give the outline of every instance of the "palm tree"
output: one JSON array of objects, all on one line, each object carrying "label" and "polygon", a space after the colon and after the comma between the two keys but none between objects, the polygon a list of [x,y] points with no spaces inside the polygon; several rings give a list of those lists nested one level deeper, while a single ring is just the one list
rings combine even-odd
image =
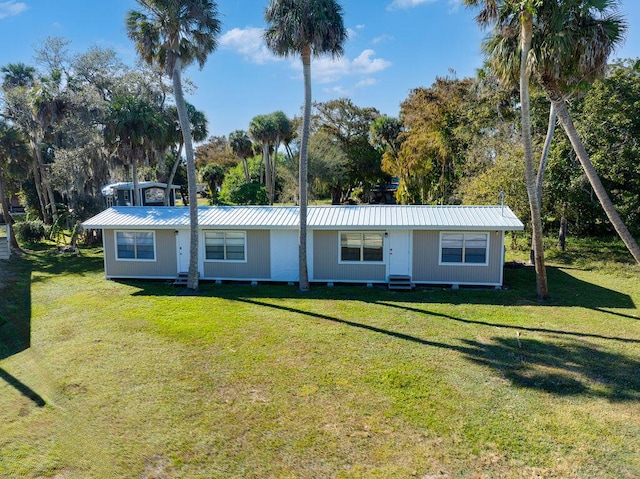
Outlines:
[{"label": "palm tree", "polygon": [[33,87],[36,72],[34,67],[29,66],[23,63],[10,63],[0,69],[0,73],[2,73],[3,79],[2,87],[6,89],[8,88],[23,87]]},{"label": "palm tree", "polygon": [[244,130],[236,130],[229,135],[229,143],[234,155],[241,159],[245,179],[245,183],[249,183],[251,180],[248,167],[247,159],[253,156],[253,145],[250,138]]},{"label": "palm tree", "polygon": [[143,97],[135,96],[116,96],[111,104],[104,132],[107,143],[114,145],[119,155],[131,162],[134,195],[132,204],[138,207],[141,203],[138,190],[138,179],[137,166],[152,150],[155,143],[162,140],[166,129],[165,119],[158,108]]},{"label": "palm tree", "polygon": [[265,168],[265,184],[270,205],[273,204],[274,190],[271,180],[272,176],[272,168],[270,156],[270,146],[275,143],[278,132],[278,126],[273,115],[258,115],[252,119],[249,128],[249,133],[255,142],[262,144],[262,156]]},{"label": "palm tree", "polygon": [[176,105],[184,140],[187,168],[190,217],[190,255],[187,288],[195,291],[198,287],[198,224],[197,191],[194,151],[190,124],[184,97],[181,78],[183,68],[195,62],[202,68],[208,56],[217,46],[217,38],[220,32],[220,23],[217,17],[217,4],[210,0],[135,0],[147,12],[131,11],[127,14],[126,26],[129,38],[135,43],[139,54],[148,65],[160,67],[172,80]]},{"label": "palm tree", "polygon": [[341,5],[336,0],[271,0],[265,11],[265,18],[268,24],[264,37],[268,48],[277,55],[286,57],[300,55],[303,67],[305,100],[300,150],[299,180],[300,198],[300,207],[299,220],[300,224],[299,245],[299,290],[308,292],[309,284],[307,261],[307,180],[308,144],[310,129],[311,103],[311,57],[329,53],[334,57],[341,56],[344,52],[344,46],[347,36],[342,17],[343,11]]},{"label": "palm tree", "polygon": [[0,202],[2,209],[5,223],[9,225],[10,231],[11,245],[14,249],[19,250],[19,246],[15,237],[11,230],[13,228],[14,220],[10,212],[10,207],[9,194],[7,186],[10,164],[24,165],[28,162],[29,156],[29,149],[18,128],[0,119]]},{"label": "palm tree", "polygon": [[513,63],[509,65],[498,65],[499,69],[505,69],[510,70],[516,64],[519,71],[519,81],[522,136],[525,161],[525,181],[531,213],[532,234],[537,293],[538,299],[545,300],[549,297],[543,246],[543,237],[540,204],[536,182],[536,176],[533,158],[533,151],[530,114],[530,99],[529,88],[531,72],[529,66],[531,48],[533,35],[533,23],[540,0],[463,0],[467,6],[483,6],[476,19],[482,27],[493,27],[493,34],[497,35],[506,28],[513,34],[520,53],[518,62],[512,57]]},{"label": "palm tree", "polygon": [[[568,137],[588,179],[608,218],[636,261],[640,264],[640,248],[619,215],[609,197],[573,124],[567,105],[567,100],[581,93],[591,83],[605,74],[608,59],[611,53],[622,41],[626,28],[626,23],[617,13],[617,2],[612,0],[604,2],[597,0],[546,0],[538,10],[534,30],[531,63],[534,77],[545,91],[551,103],[549,132],[546,139],[553,133],[551,122],[555,123],[554,113]],[[508,64],[507,58],[514,55],[514,39],[508,28],[503,30],[485,45],[493,57],[502,57],[501,63]],[[544,170],[544,163],[541,162],[538,178],[539,188]]]},{"label": "palm tree", "polygon": [[[165,112],[168,118],[170,126],[167,132],[167,140],[172,143],[178,145],[174,162],[169,175],[166,181],[167,185],[164,198],[164,204],[168,206],[171,193],[171,187],[181,160],[184,146],[184,136],[182,133],[177,107],[173,106],[169,106]],[[187,102],[186,107],[190,125],[193,141],[198,142],[204,141],[208,136],[207,121],[204,112],[197,110],[194,106]]]}]

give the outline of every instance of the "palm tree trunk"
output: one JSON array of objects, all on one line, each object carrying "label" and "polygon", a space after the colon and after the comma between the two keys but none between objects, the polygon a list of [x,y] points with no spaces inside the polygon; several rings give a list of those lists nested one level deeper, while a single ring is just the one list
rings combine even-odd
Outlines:
[{"label": "palm tree trunk", "polygon": [[546,271],[544,256],[541,214],[536,185],[536,177],[533,159],[533,150],[531,134],[529,82],[530,76],[527,64],[529,52],[531,47],[533,22],[531,12],[522,12],[521,39],[520,92],[522,132],[525,160],[525,181],[530,205],[534,255],[534,261],[536,276],[537,295],[539,300],[548,300],[548,291]]},{"label": "palm tree trunk", "polygon": [[133,206],[141,206],[141,203],[139,195],[139,186],[137,166],[138,161],[136,148],[132,148],[131,153],[132,170],[133,190]]},{"label": "palm tree trunk", "polygon": [[544,176],[548,160],[548,156],[553,138],[554,135],[557,118],[556,106],[554,102],[551,102],[550,107],[548,124],[548,128],[539,165],[536,182],[537,188],[538,199],[541,209],[542,199],[542,191]]},{"label": "palm tree trunk", "polygon": [[300,192],[299,217],[299,291],[304,292],[309,291],[309,282],[307,262],[307,204],[308,200],[307,181],[308,142],[310,130],[311,102],[312,98],[311,91],[311,49],[308,44],[302,48],[302,58],[304,81],[304,91],[305,97],[304,104],[303,125],[301,139],[299,173],[299,188]]},{"label": "palm tree trunk", "polygon": [[3,212],[4,220],[7,225],[9,225],[9,231],[8,231],[10,243],[11,248],[16,251],[20,251],[20,248],[15,237],[13,233],[13,225],[15,222],[10,212],[10,203],[9,199],[6,194],[6,180],[3,169],[0,167],[0,200]]},{"label": "palm tree trunk", "polygon": [[183,146],[182,141],[179,146],[173,166],[169,176],[167,180],[167,187],[165,191],[163,204],[166,206],[169,206],[170,202],[169,200],[171,195],[172,188],[172,184],[180,162]]},{"label": "palm tree trunk", "polygon": [[242,165],[243,169],[245,178],[245,183],[250,183],[251,179],[250,180],[250,175],[248,165],[247,158],[243,157],[242,159],[241,157]]},{"label": "palm tree trunk", "polygon": [[591,185],[603,208],[609,220],[624,243],[638,264],[640,264],[640,249],[637,243],[620,217],[604,187],[577,132],[567,108],[564,99],[556,101],[559,121],[561,125],[566,133]]},{"label": "palm tree trunk", "polygon": [[265,183],[267,190],[269,204],[273,204],[273,196],[271,182],[271,166],[269,148],[269,144],[266,140],[263,144],[263,156],[265,160]]},{"label": "palm tree trunk", "polygon": [[31,168],[34,176],[34,182],[39,202],[42,215],[42,218],[45,223],[49,223],[49,216],[46,207],[46,198],[43,192],[42,187],[42,182],[40,173],[40,169],[38,161],[34,154]]},{"label": "palm tree trunk", "polygon": [[174,67],[172,76],[175,100],[184,142],[186,159],[188,184],[189,211],[190,215],[190,246],[189,267],[187,283],[187,288],[196,291],[199,283],[198,262],[198,219],[197,190],[194,153],[191,133],[191,129],[183,93],[181,79],[181,70],[182,66],[180,58],[178,58]]}]

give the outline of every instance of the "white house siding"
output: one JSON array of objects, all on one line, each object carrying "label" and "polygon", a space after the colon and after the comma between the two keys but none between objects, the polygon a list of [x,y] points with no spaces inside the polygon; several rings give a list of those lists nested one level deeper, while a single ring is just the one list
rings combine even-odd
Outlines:
[{"label": "white house siding", "polygon": [[375,264],[340,264],[338,256],[339,252],[339,231],[316,231],[313,232],[313,281],[320,281],[368,282],[382,282],[386,281],[386,264],[377,263]]},{"label": "white house siding", "polygon": [[489,231],[489,242],[488,265],[484,266],[474,265],[439,265],[440,231],[413,231],[413,268],[412,281],[416,283],[473,285],[502,285],[503,231]]},{"label": "white house siding", "polygon": [[[247,238],[246,262],[204,261],[204,279],[267,280],[271,279],[270,252],[270,230],[246,230]],[[203,250],[205,246],[200,246]]]},{"label": "white house siding", "polygon": [[[155,251],[156,259],[152,261],[120,260],[116,260],[115,241],[115,230],[105,229],[103,234],[105,265],[105,274],[107,278],[157,278],[161,279],[170,278],[175,278],[177,274],[176,247],[176,242],[174,230],[155,230]],[[128,228],[121,228],[116,231],[124,231]]]}]

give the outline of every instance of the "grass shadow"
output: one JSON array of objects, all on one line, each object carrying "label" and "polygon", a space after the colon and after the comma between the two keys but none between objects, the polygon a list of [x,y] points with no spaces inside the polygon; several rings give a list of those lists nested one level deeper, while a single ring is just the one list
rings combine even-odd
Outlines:
[{"label": "grass shadow", "polygon": [[[537,302],[535,295],[535,273],[532,268],[522,268],[511,270],[505,270],[505,289],[497,291],[493,288],[463,288],[456,290],[446,287],[421,287],[413,291],[401,292],[391,292],[386,290],[386,285],[374,288],[368,288],[358,284],[339,285],[328,287],[321,284],[314,284],[309,292],[299,293],[296,286],[262,283],[256,286],[238,283],[228,283],[217,285],[207,281],[201,281],[198,296],[212,296],[230,299],[247,296],[258,298],[273,298],[284,299],[288,298],[351,299],[368,302],[376,302],[382,299],[414,303],[475,304],[506,306],[533,304],[544,306],[573,306],[584,307],[612,314],[617,314],[602,308],[636,309],[633,299],[627,294],[581,280],[559,268],[548,267],[549,284],[552,285],[552,299],[547,302]],[[132,295],[139,296],[179,296],[183,288],[173,286],[167,281],[131,280],[117,280],[117,282],[139,289]],[[621,313],[621,316],[638,319],[634,316]]]},{"label": "grass shadow", "polygon": [[461,350],[467,359],[473,362],[490,368],[500,373],[516,387],[532,389],[560,396],[586,395],[604,398],[611,401],[640,401],[640,377],[637,373],[640,368],[640,361],[619,353],[613,353],[586,343],[573,340],[560,343],[530,339],[495,337],[490,342],[484,343],[466,340]]},{"label": "grass shadow", "polygon": [[0,261],[0,360],[7,358],[28,349],[31,344],[31,285],[32,263],[23,257],[15,255],[8,260]]},{"label": "grass shadow", "polygon": [[[640,401],[640,377],[636,374],[640,367],[640,361],[619,353],[613,353],[586,343],[567,338],[545,341],[529,339],[494,337],[489,342],[483,342],[461,339],[458,344],[450,344],[421,338],[417,336],[372,325],[282,305],[269,303],[251,298],[235,298],[241,302],[284,311],[319,320],[323,320],[423,346],[456,351],[469,361],[489,368],[509,381],[513,386],[531,389],[560,396],[572,396],[581,395],[601,397],[613,401]],[[446,319],[468,322],[468,320],[446,316]],[[563,331],[547,331],[556,334],[563,334]],[[615,338],[601,337],[605,339],[619,339]]]},{"label": "grass shadow", "polygon": [[24,249],[24,257],[32,263],[32,268],[34,272],[43,273],[32,280],[35,282],[47,281],[50,277],[57,275],[74,275],[82,277],[90,273],[94,273],[103,269],[105,263],[100,253],[103,251],[92,249],[80,250],[76,253],[61,252],[54,246],[47,244],[40,244],[36,245],[31,245],[29,249]]},{"label": "grass shadow", "polygon": [[590,338],[615,341],[632,344],[640,344],[640,339],[623,337],[611,335],[606,335],[591,333],[580,331],[572,331],[539,327],[531,326],[525,326],[513,324],[506,324],[481,320],[467,319],[415,307],[412,307],[387,301],[378,301],[376,304],[411,312],[422,314],[430,318],[434,317],[472,325],[484,326],[512,331],[516,333],[525,332],[541,333],[545,334],[561,336],[566,336],[578,338]]},{"label": "grass shadow", "polygon": [[46,405],[46,401],[37,393],[28,386],[12,375],[0,367],[0,379],[2,379],[6,382],[13,387],[25,397],[32,401],[37,407],[43,407]]}]

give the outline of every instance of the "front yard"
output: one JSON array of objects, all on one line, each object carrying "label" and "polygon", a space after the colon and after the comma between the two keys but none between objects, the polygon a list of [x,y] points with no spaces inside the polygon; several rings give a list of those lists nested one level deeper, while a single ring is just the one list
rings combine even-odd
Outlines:
[{"label": "front yard", "polygon": [[162,282],[105,281],[100,250],[84,250],[82,257],[60,256],[44,248],[0,264],[0,340],[0,477],[113,478],[318,478],[519,478],[523,477],[630,478],[640,477],[640,268],[602,261],[583,253],[590,243],[571,253],[550,255],[549,279],[553,300],[544,306],[536,303],[531,268],[507,269],[505,291],[423,289],[403,294],[377,289],[315,286],[303,296],[294,287],[278,285],[201,285],[199,296],[181,296],[181,290]]}]

